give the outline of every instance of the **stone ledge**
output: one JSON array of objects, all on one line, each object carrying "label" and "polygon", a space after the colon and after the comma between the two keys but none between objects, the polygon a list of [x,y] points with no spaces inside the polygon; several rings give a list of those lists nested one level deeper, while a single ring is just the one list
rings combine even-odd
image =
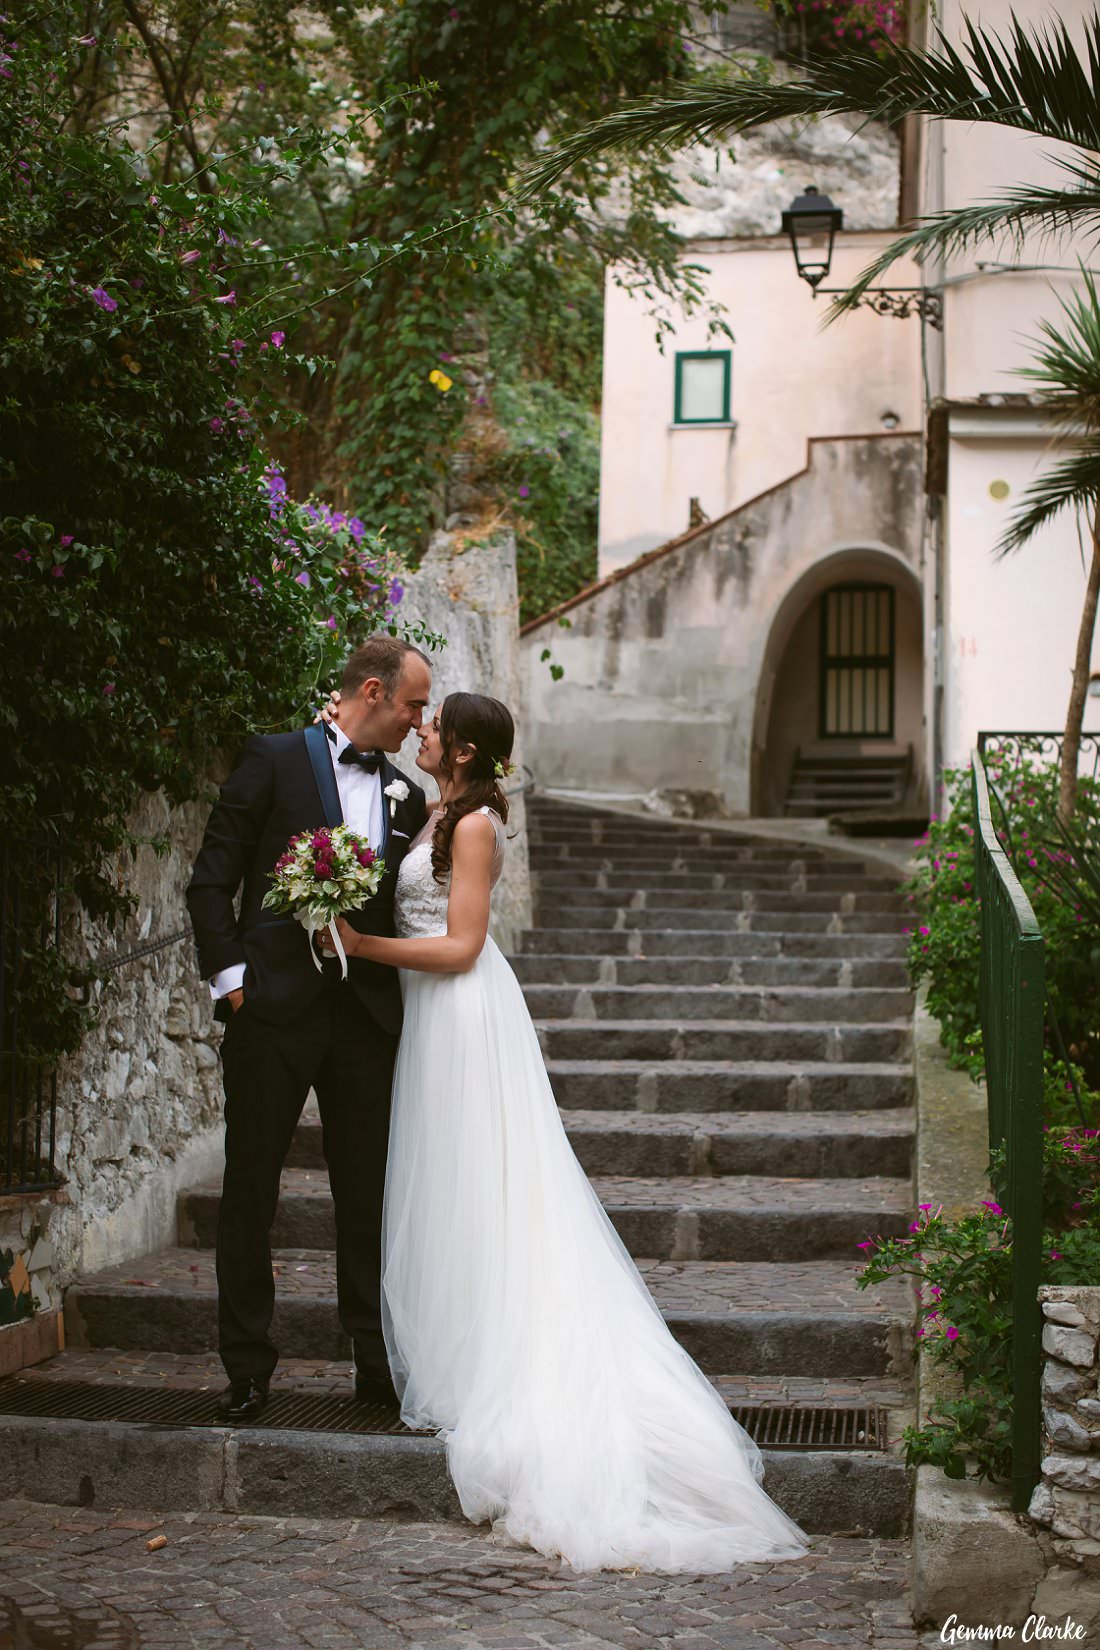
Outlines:
[{"label": "stone ledge", "polygon": [[0,1377],[12,1375],[30,1366],[44,1362],[64,1349],[64,1322],[61,1308],[40,1311],[31,1317],[0,1327]]}]

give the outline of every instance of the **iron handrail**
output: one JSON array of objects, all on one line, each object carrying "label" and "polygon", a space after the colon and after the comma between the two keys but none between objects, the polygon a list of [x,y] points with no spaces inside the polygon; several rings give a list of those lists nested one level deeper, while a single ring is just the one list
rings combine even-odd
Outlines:
[{"label": "iron handrail", "polygon": [[979,1000],[987,1089],[989,1143],[991,1151],[1004,1146],[1006,1162],[1005,1206],[1012,1224],[1012,1498],[1015,1511],[1025,1512],[1039,1475],[1040,1449],[1041,1313],[1038,1299],[1042,1252],[1042,1127],[1045,990],[1045,945],[1037,918],[994,828],[989,784],[981,754],[975,749],[970,760],[975,821],[976,884],[980,905],[981,938]]}]

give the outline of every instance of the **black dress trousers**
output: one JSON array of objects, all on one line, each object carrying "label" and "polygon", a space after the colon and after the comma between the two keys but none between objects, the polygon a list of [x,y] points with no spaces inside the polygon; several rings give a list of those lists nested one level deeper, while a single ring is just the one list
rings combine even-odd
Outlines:
[{"label": "black dress trousers", "polygon": [[357,1369],[371,1376],[389,1376],[381,1323],[381,1232],[391,1088],[398,1039],[381,1028],[346,983],[327,983],[303,1013],[274,1023],[250,1013],[247,1000],[227,1024],[222,1050],[226,1105],[225,1169],[217,1238],[217,1275],[219,1295],[219,1348],[229,1379],[270,1377],[279,1357],[271,1335],[275,1293],[270,1242],[283,1164],[310,1088],[318,1098],[337,1229],[337,1284],[339,1319],[353,1346]]}]

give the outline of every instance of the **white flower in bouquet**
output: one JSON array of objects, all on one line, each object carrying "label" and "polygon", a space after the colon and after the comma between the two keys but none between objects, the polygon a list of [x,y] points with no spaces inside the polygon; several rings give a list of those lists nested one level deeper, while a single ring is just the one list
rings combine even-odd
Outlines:
[{"label": "white flower in bouquet", "polygon": [[[311,941],[314,933],[334,924],[335,919],[362,907],[376,892],[385,873],[385,864],[364,841],[344,825],[300,833],[290,843],[272,871],[273,886],[263,898],[262,908],[292,914],[307,930],[316,967],[321,968]],[[347,977],[347,959],[334,926],[331,931],[341,963],[342,977]]]}]

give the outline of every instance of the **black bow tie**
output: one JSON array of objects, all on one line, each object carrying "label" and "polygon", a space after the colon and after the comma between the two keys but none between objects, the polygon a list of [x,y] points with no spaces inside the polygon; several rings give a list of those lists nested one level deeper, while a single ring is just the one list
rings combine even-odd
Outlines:
[{"label": "black bow tie", "polygon": [[355,765],[370,773],[377,773],[382,764],[383,756],[381,751],[359,752],[350,743],[339,755],[338,760],[341,765]]},{"label": "black bow tie", "polygon": [[[383,753],[377,750],[362,753],[349,743],[339,755],[338,760],[342,765],[355,765],[370,773],[378,772],[383,762]],[[327,738],[335,745],[337,737],[331,726],[326,723],[325,730]]]}]

